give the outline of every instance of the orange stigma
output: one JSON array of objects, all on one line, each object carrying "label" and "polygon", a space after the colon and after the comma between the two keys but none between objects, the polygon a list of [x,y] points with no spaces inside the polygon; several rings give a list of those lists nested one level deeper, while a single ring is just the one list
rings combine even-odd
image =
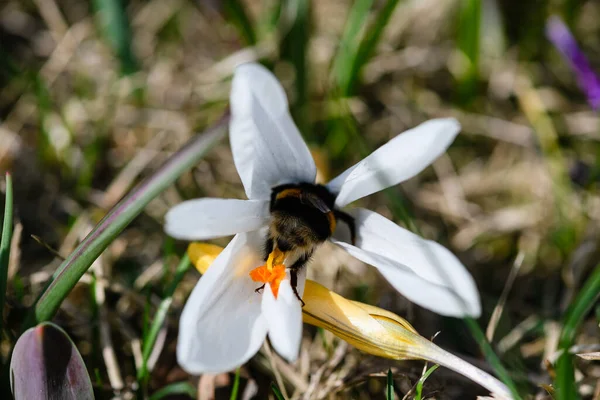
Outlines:
[{"label": "orange stigma", "polygon": [[253,269],[249,274],[252,280],[256,282],[269,283],[275,298],[277,298],[279,288],[281,281],[286,277],[285,266],[282,264],[285,258],[285,254],[276,248],[270,253],[266,264]]}]

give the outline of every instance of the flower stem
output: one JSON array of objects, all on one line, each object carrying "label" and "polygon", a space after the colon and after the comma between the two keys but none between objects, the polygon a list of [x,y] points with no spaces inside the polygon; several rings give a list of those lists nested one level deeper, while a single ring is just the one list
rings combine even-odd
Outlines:
[{"label": "flower stem", "polygon": [[425,359],[450,369],[468,378],[489,390],[493,394],[499,395],[507,399],[518,399],[505,384],[486,372],[485,372],[456,356],[440,348],[432,343],[429,343],[428,349]]}]

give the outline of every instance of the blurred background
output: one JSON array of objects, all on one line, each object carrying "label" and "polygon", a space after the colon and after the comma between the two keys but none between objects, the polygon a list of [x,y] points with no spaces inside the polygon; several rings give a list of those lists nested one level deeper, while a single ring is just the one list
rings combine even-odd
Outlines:
[{"label": "blurred background", "polygon": [[[215,123],[226,111],[232,71],[238,63],[257,60],[269,67],[285,86],[294,118],[309,145],[325,182],[399,133],[429,118],[451,116],[460,120],[463,130],[448,152],[415,179],[358,202],[425,237],[443,243],[459,257],[476,279],[485,311],[478,322],[518,386],[533,399],[552,398],[544,386],[551,383],[561,318],[599,260],[600,228],[600,121],[571,67],[545,35],[547,19],[556,14],[568,25],[594,70],[600,72],[600,2],[593,0],[317,0],[197,0],[0,0],[0,171],[12,171],[15,188],[15,231],[10,264],[7,321],[16,336],[25,313],[60,262],[118,200],[186,142]],[[176,364],[175,351],[179,313],[199,274],[191,269],[178,287],[149,364],[153,370],[144,383],[136,381],[136,363],[144,335],[187,244],[167,238],[162,227],[166,210],[185,199],[207,196],[245,198],[226,139],[158,198],[115,240],[64,303],[54,320],[70,334],[86,361],[98,398],[134,398],[134,393],[156,394],[160,389],[177,387],[162,398],[229,398],[234,374],[189,376]],[[275,364],[291,398],[384,399],[386,370],[394,372],[396,396],[401,400],[421,376],[423,362],[396,362],[361,354],[323,330],[306,326],[300,360],[291,366],[262,352],[241,369],[240,398],[269,398]],[[330,246],[323,246],[309,267],[309,276],[346,297],[377,305],[403,316],[426,338],[438,334],[434,342],[485,370],[491,370],[463,321],[438,316],[406,301],[372,269]],[[464,399],[486,394],[483,389],[443,367],[427,378],[422,398]],[[578,392],[585,398],[600,399],[600,365],[577,358]],[[576,336],[577,352],[600,351],[600,305],[583,322]],[[13,338],[4,337],[1,349],[6,358]],[[490,322],[490,316],[500,303],[501,319]],[[98,302],[98,281],[106,296]]]}]

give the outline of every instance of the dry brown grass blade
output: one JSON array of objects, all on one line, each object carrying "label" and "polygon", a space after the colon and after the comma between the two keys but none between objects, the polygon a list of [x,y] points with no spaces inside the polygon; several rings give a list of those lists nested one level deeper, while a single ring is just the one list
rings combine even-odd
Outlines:
[{"label": "dry brown grass blade", "polygon": [[588,360],[600,360],[600,352],[593,352],[589,353],[585,353],[577,354],[577,356],[583,359]]},{"label": "dry brown grass blade", "polygon": [[276,356],[272,350],[270,345],[268,341],[266,340],[263,346],[263,348],[266,354],[270,364],[272,372],[274,376],[279,389],[281,393],[285,400],[290,400],[284,381],[280,372],[277,366],[275,359]]},{"label": "dry brown grass blade", "polygon": [[304,392],[303,399],[306,400],[310,400],[318,390],[318,387],[322,378],[325,373],[334,369],[341,361],[348,351],[348,345],[346,342],[340,341],[334,352],[332,356],[327,363],[323,364],[317,371],[311,374],[310,381],[308,386]]},{"label": "dry brown grass blade", "polygon": [[493,342],[494,335],[498,324],[502,315],[503,310],[509,294],[512,287],[522,265],[525,257],[524,253],[520,252],[513,263],[511,270],[505,284],[501,295],[490,318],[490,320],[486,329],[486,337],[489,342]]}]

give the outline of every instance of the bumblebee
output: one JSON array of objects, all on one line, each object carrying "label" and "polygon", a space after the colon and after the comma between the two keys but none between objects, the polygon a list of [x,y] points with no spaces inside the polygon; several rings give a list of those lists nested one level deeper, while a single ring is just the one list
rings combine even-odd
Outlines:
[{"label": "bumblebee", "polygon": [[[271,194],[270,205],[271,220],[265,244],[264,261],[275,253],[282,264],[283,259],[294,260],[289,268],[290,272],[290,282],[294,293],[304,306],[304,304],[297,291],[297,274],[309,261],[316,248],[334,234],[338,220],[343,221],[349,227],[352,243],[355,243],[355,225],[353,217],[342,211],[335,209],[335,196],[323,185],[304,183],[298,184],[286,184],[274,187]],[[264,285],[255,290],[259,291],[263,289]]]}]

